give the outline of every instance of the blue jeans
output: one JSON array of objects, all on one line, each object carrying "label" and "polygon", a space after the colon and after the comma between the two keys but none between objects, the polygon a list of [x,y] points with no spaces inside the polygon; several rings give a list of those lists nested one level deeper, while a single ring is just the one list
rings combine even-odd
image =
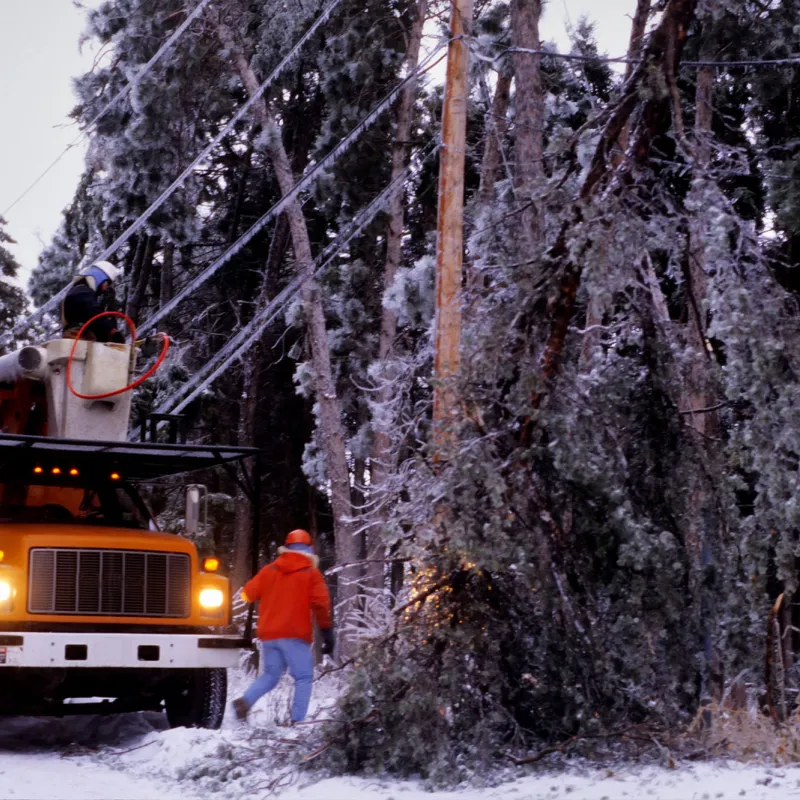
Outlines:
[{"label": "blue jeans", "polygon": [[263,667],[263,672],[249,688],[244,692],[243,697],[250,709],[259,698],[274,689],[287,669],[295,681],[295,687],[291,715],[292,722],[299,722],[305,718],[310,701],[313,681],[313,656],[311,644],[301,639],[278,639],[261,642]]}]

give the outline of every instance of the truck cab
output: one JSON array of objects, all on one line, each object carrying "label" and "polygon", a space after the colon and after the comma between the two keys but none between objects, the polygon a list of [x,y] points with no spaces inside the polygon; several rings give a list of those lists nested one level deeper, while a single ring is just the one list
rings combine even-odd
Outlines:
[{"label": "truck cab", "polygon": [[[230,633],[231,593],[228,580],[219,574],[217,558],[201,558],[192,540],[158,528],[137,487],[167,481],[175,488],[175,478],[219,466],[248,480],[246,464],[257,452],[247,448],[189,445],[179,442],[127,441],[130,397],[92,398],[109,393],[109,383],[125,388],[132,358],[128,346],[57,341],[0,358],[0,714],[53,714],[163,710],[172,726],[220,727],[226,703],[227,668],[236,664],[248,637]],[[188,489],[184,516],[188,526],[199,517],[200,493],[194,483]],[[68,360],[79,349],[81,368],[70,370]],[[92,374],[93,363],[102,365],[102,375]],[[100,431],[105,439],[92,438],[92,431]]]}]

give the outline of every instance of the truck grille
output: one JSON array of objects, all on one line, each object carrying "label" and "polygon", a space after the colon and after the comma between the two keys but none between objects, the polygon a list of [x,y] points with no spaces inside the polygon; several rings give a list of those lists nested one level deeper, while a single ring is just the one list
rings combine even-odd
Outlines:
[{"label": "truck grille", "polygon": [[166,617],[189,617],[191,604],[190,557],[186,554],[116,550],[36,548],[30,551],[30,566],[28,608],[29,613],[51,614]]}]

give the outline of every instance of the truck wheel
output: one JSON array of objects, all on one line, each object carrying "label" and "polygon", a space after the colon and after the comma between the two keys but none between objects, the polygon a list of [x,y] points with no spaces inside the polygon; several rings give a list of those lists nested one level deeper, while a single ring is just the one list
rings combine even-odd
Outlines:
[{"label": "truck wheel", "polygon": [[166,714],[170,727],[198,727],[210,729],[220,729],[223,720],[227,697],[227,670],[204,668],[189,671],[177,679],[172,689],[165,699]]}]

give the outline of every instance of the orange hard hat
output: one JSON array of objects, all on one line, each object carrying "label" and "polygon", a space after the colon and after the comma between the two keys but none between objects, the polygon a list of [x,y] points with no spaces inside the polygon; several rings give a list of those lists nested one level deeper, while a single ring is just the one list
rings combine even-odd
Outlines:
[{"label": "orange hard hat", "polygon": [[310,546],[313,544],[312,539],[309,533],[302,529],[295,529],[288,534],[285,543],[286,547],[293,544],[302,544]]}]

